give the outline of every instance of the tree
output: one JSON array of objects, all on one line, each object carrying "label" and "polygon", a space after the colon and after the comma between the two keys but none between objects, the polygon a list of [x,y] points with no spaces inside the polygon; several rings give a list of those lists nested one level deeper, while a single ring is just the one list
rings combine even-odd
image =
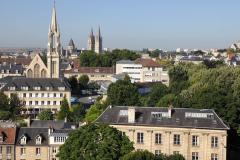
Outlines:
[{"label": "tree", "polygon": [[38,118],[41,120],[53,120],[53,115],[50,109],[45,110],[41,111],[38,115]]},{"label": "tree", "polygon": [[102,103],[98,101],[96,101],[87,111],[85,117],[85,121],[89,123],[90,123],[97,119],[106,108],[107,106],[105,102]]},{"label": "tree", "polygon": [[157,104],[158,107],[168,107],[169,105],[174,103],[175,99],[175,95],[173,94],[167,94],[161,98]]},{"label": "tree", "polygon": [[71,76],[68,80],[69,83],[71,87],[72,93],[76,93],[74,94],[78,93],[79,89],[78,91],[78,81],[76,77],[75,76]]},{"label": "tree", "polygon": [[72,109],[71,112],[71,118],[70,116],[71,121],[77,122],[77,123],[83,120],[85,116],[86,111],[85,111],[83,107],[80,103],[75,105],[74,105],[70,108]]},{"label": "tree", "polygon": [[22,103],[18,97],[17,94],[11,94],[11,96],[9,102],[9,108],[10,106],[9,110],[12,114],[12,119],[15,119],[17,116],[18,114],[19,116],[23,106]]},{"label": "tree", "polygon": [[81,76],[80,76],[78,80],[80,90],[81,89],[85,89],[88,87],[89,77],[87,75],[83,75]]},{"label": "tree", "polygon": [[180,154],[175,154],[168,156],[168,160],[185,160],[185,158]]},{"label": "tree", "polygon": [[124,135],[121,132],[114,128],[110,127],[106,125],[98,124],[89,124],[91,125],[86,125],[77,130],[74,131],[70,133],[68,138],[64,144],[60,148],[60,152],[59,150],[58,157],[62,160],[67,160],[65,159],[72,160],[80,159],[83,160],[92,160],[90,159],[100,160],[104,159],[119,160],[121,157],[130,152],[134,149],[133,146],[132,142]]},{"label": "tree", "polygon": [[0,94],[0,110],[7,110],[8,109],[9,101],[8,97],[1,91]]},{"label": "tree", "polygon": [[144,151],[134,151],[127,154],[123,156],[122,160],[155,160],[156,158],[154,154],[146,150]]},{"label": "tree", "polygon": [[68,121],[70,118],[70,110],[68,102],[66,98],[67,97],[64,97],[61,104],[60,111],[58,113],[57,119],[60,120],[64,120],[66,118]]},{"label": "tree", "polygon": [[119,80],[115,83],[110,84],[110,85],[107,92],[108,100],[112,105],[122,105],[124,106],[137,105],[140,103],[139,98],[140,94],[139,96],[138,90],[135,84],[132,84],[130,80],[129,79],[125,79],[123,80]]}]

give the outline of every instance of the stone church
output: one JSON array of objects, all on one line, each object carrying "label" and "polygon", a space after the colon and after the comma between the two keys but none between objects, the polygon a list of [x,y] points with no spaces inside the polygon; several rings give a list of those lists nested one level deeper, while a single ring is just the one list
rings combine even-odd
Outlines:
[{"label": "stone church", "polygon": [[60,78],[60,59],[61,51],[60,34],[59,27],[57,21],[56,15],[56,11],[55,6],[53,9],[51,21],[49,28],[48,37],[47,56],[47,64],[45,64],[39,54],[36,55],[33,59],[29,66],[27,67],[26,72],[26,77],[29,78]]}]

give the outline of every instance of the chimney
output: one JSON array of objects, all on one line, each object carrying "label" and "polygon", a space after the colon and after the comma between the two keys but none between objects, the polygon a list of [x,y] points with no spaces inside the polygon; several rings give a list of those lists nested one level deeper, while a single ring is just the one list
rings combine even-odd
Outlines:
[{"label": "chimney", "polygon": [[171,103],[168,108],[168,117],[171,118],[173,109],[173,107]]},{"label": "chimney", "polygon": [[49,126],[48,130],[48,134],[49,136],[52,132],[53,134],[53,127],[51,126]]},{"label": "chimney", "polygon": [[31,123],[31,117],[30,116],[25,120],[27,124],[27,127],[30,127]]},{"label": "chimney", "polygon": [[135,121],[135,108],[133,107],[129,107],[128,110],[128,123],[134,123]]}]

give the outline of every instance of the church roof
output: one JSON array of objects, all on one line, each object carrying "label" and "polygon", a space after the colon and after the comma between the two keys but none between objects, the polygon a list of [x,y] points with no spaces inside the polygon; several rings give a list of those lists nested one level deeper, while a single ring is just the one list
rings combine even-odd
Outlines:
[{"label": "church roof", "polygon": [[68,45],[69,46],[71,46],[75,47],[75,46],[74,42],[71,38],[70,41]]}]

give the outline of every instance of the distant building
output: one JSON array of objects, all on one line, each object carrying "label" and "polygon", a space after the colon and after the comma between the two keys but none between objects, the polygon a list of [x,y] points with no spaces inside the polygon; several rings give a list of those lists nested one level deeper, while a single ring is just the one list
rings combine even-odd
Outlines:
[{"label": "distant building", "polygon": [[88,76],[90,81],[111,81],[112,77],[115,73],[115,68],[113,67],[80,67],[78,68],[72,68],[74,69],[64,71],[64,77],[68,78],[74,76],[78,78],[83,75],[87,75]]},{"label": "distant building", "polygon": [[11,64],[2,63],[4,64],[0,64],[0,78],[6,77],[9,76],[22,76],[23,74],[23,66],[19,64],[13,64],[9,63]]},{"label": "distant building", "polygon": [[164,84],[168,85],[169,83],[169,79],[168,72],[163,70],[163,67],[162,67],[154,61],[151,59],[144,59],[140,58],[134,61],[126,60],[121,60],[116,63],[116,75],[124,73],[126,73],[129,75],[133,82],[161,82]]},{"label": "distant building", "polygon": [[178,62],[190,63],[197,64],[201,64],[202,63],[204,59],[202,57],[198,56],[184,56],[178,60],[180,61]]},{"label": "distant building", "polygon": [[88,38],[87,50],[92,51],[94,51],[96,53],[102,53],[103,51],[102,41],[103,41],[101,34],[100,28],[99,26],[98,32],[96,36],[94,36],[93,32],[93,28],[91,31]]},{"label": "distant building", "polygon": [[16,129],[16,125],[14,123],[10,122],[8,122],[0,121],[0,159],[5,160],[15,160],[15,147]]},{"label": "distant building", "polygon": [[77,48],[76,47],[73,40],[71,38],[70,41],[67,47],[67,51],[66,49],[64,57],[67,58],[77,58],[78,56]]},{"label": "distant building", "polygon": [[116,128],[126,135],[134,144],[135,150],[147,150],[157,155],[161,153],[169,155],[176,153],[182,154],[187,160],[195,160],[199,159],[208,160],[226,160],[227,136],[227,131],[229,129],[213,110],[209,109],[174,108],[170,107],[169,108],[149,107],[131,107],[113,106],[109,106],[96,121],[96,123],[104,123]]},{"label": "distant building", "polygon": [[93,29],[92,28],[88,38],[87,50],[91,51],[95,51],[95,37],[93,33]]}]

